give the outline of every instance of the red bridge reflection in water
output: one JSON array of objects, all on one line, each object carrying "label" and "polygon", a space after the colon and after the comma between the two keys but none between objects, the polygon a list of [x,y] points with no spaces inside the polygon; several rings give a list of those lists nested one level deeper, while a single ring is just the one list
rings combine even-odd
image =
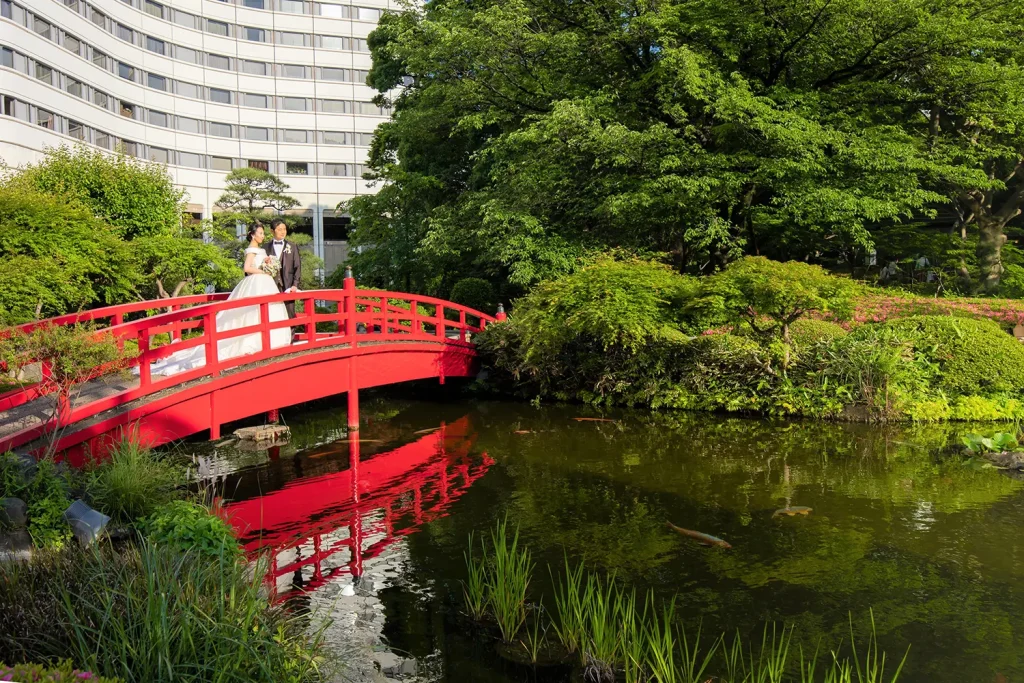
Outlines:
[{"label": "red bridge reflection in water", "polygon": [[[345,471],[295,480],[266,495],[225,505],[224,511],[249,557],[270,553],[270,572],[268,579],[276,588],[278,579],[312,567],[312,575],[304,582],[303,591],[313,591],[343,572],[361,577],[365,561],[377,556],[398,539],[415,532],[424,524],[445,515],[449,507],[495,462],[485,454],[474,458],[469,453],[476,436],[466,416],[401,447],[361,460],[359,440],[348,442],[350,465]],[[277,596],[284,599],[290,591],[283,591]]]}]

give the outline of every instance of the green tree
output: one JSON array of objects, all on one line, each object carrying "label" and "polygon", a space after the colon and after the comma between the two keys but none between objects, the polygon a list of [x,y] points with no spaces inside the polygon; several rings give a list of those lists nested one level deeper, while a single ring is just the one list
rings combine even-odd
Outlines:
[{"label": "green tree", "polygon": [[40,162],[26,166],[8,177],[7,182],[77,202],[87,207],[100,219],[114,228],[120,237],[127,239],[164,233],[178,229],[181,225],[185,207],[183,191],[175,187],[165,167],[139,160],[120,151],[113,155],[79,145],[73,148],[66,146],[48,149]]},{"label": "green tree", "polygon": [[97,304],[107,305],[133,299],[142,275],[131,251],[112,228],[96,217],[84,206],[25,187],[7,185],[0,188],[0,319],[8,323],[16,323],[82,309]]},{"label": "green tree", "polygon": [[230,290],[243,275],[238,261],[230,251],[215,243],[205,243],[199,234],[179,237],[164,235],[136,239],[132,243],[132,252],[137,261],[142,278],[139,287],[144,293],[145,298],[166,298],[198,293],[211,286],[218,291]]},{"label": "green tree", "polygon": [[762,257],[747,257],[731,264],[721,272],[702,281],[703,299],[695,306],[706,306],[721,311],[734,323],[747,325],[757,333],[781,338],[786,344],[790,343],[790,326],[809,313],[830,313],[842,316],[849,314],[853,296],[860,289],[854,282],[828,274],[819,266],[796,262],[779,263]]},{"label": "green tree", "polygon": [[872,230],[899,222],[932,220],[941,205],[966,207],[961,221],[979,236],[979,263],[986,288],[998,280],[1002,227],[1019,212],[1023,143],[1021,0],[998,3],[975,0],[936,4],[931,0],[776,0],[754,5],[744,2],[597,0],[570,8],[543,0],[440,0],[385,16],[369,40],[375,63],[368,80],[383,95],[397,88],[393,120],[379,128],[368,159],[369,178],[379,184],[378,196],[357,198],[351,203],[356,243],[375,247],[359,257],[375,279],[392,278],[415,259],[412,287],[430,289],[439,272],[484,273],[523,286],[578,268],[608,247],[669,252],[678,270],[715,270],[743,253],[799,260],[851,260],[873,244]]},{"label": "green tree", "polygon": [[298,205],[298,200],[285,193],[289,186],[274,174],[256,168],[239,168],[231,171],[225,178],[225,190],[215,203],[225,212],[219,215],[220,221],[232,224],[237,221],[248,224],[260,219],[269,226],[269,219]]}]

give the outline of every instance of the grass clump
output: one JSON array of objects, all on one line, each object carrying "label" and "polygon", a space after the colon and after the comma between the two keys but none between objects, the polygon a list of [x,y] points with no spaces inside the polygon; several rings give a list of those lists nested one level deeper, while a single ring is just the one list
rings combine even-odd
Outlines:
[{"label": "grass clump", "polygon": [[229,525],[222,519],[197,503],[183,500],[174,500],[156,509],[152,515],[142,520],[140,525],[148,540],[158,546],[175,549],[181,552],[189,552],[210,560],[241,557],[241,551]]},{"label": "grass clump", "polygon": [[180,683],[252,681],[298,683],[319,679],[321,635],[307,636],[302,623],[279,608],[270,605],[261,587],[265,569],[259,564],[255,572],[232,556],[213,563],[204,555],[144,543],[120,552],[67,550],[38,557],[29,563],[0,563],[0,659],[47,661],[66,658],[98,675],[120,678],[127,683]]},{"label": "grass clump", "polygon": [[520,545],[518,529],[509,534],[507,519],[499,522],[491,532],[491,543],[489,547],[481,540],[481,554],[478,559],[473,553],[473,536],[469,540],[469,548],[465,555],[469,578],[464,584],[464,593],[468,612],[474,618],[479,620],[489,614],[496,622],[504,642],[511,643],[526,620],[526,594],[534,566],[529,550]]},{"label": "grass clump", "polygon": [[184,481],[183,473],[167,456],[159,454],[129,438],[124,438],[111,449],[107,459],[93,467],[88,473],[87,491],[93,507],[119,522],[130,523],[152,514],[157,508],[175,498],[177,486]]}]

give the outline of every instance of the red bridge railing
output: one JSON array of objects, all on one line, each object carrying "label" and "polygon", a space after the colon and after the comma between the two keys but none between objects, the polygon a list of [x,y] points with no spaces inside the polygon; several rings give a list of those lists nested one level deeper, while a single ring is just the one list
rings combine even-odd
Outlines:
[{"label": "red bridge railing", "polygon": [[[24,332],[43,325],[71,325],[87,322],[109,323],[96,334],[109,334],[121,345],[136,345],[139,354],[128,365],[138,370],[139,384],[116,395],[72,408],[63,424],[72,424],[123,404],[197,380],[215,378],[235,368],[309,350],[343,346],[354,348],[367,343],[439,343],[456,347],[472,348],[472,335],[505,316],[500,312],[497,317],[437,298],[388,291],[357,289],[353,278],[347,278],[342,290],[316,290],[228,300],[226,294],[191,296],[121,305],[30,323],[19,328]],[[164,377],[152,375],[153,365],[181,351],[198,347],[204,348],[205,365]],[[259,333],[262,347],[258,353],[219,359],[217,342]],[[259,308],[259,323],[230,330],[217,330],[217,314],[243,308]],[[46,382],[0,394],[0,412],[5,412],[48,393]],[[54,427],[49,422],[0,438],[0,452],[31,442]],[[302,311],[293,319],[270,321],[270,305],[292,301],[302,303]],[[292,344],[271,349],[271,331],[289,328],[298,329]],[[130,314],[167,309],[171,311],[125,322]]]}]

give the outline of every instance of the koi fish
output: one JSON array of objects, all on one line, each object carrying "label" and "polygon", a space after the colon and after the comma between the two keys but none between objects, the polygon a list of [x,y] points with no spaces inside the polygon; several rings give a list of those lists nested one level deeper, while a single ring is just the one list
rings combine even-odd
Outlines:
[{"label": "koi fish", "polygon": [[812,508],[804,506],[792,506],[776,510],[772,516],[773,518],[780,515],[792,516],[801,515],[805,516],[812,512]]},{"label": "koi fish", "polygon": [[421,430],[419,430],[412,433],[416,435],[430,433],[436,431],[440,429],[440,427],[434,427],[430,428]]},{"label": "koi fish", "polygon": [[519,435],[531,434],[535,432],[528,430],[517,430],[512,433]]},{"label": "koi fish", "polygon": [[580,422],[617,422],[613,419],[600,418],[582,417],[574,417],[573,420]]},{"label": "koi fish", "polygon": [[733,546],[724,540],[714,536],[700,532],[686,529],[677,526],[667,521],[666,523],[669,528],[684,536],[692,538],[704,545],[721,547],[727,549]]}]

